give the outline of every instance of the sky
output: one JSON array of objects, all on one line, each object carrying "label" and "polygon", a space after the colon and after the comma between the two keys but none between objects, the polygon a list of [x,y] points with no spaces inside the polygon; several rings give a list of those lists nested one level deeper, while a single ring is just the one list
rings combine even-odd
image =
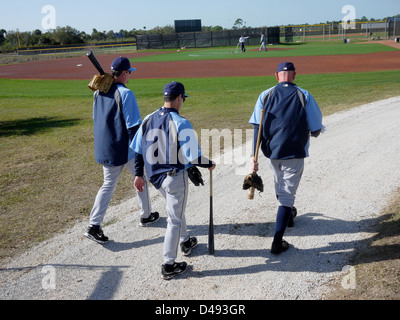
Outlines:
[{"label": "sky", "polygon": [[[69,26],[78,30],[91,34],[94,28],[100,31],[114,31],[138,29],[152,29],[158,26],[163,27],[169,25],[174,26],[174,20],[202,19],[202,26],[220,26],[231,29],[237,19],[242,19],[246,27],[257,27],[307,23],[316,24],[321,22],[342,20],[354,12],[355,18],[360,19],[364,16],[377,19],[400,14],[400,0],[274,0],[176,0],[172,1],[160,0],[119,0],[114,1],[106,0],[86,1],[66,0],[19,0],[9,1],[1,0],[0,10],[0,28],[9,31],[33,31],[37,29],[44,31],[51,26],[60,27]],[[351,5],[355,10],[342,12],[342,8],[347,5]],[[50,6],[55,10],[49,11],[46,6]]]}]

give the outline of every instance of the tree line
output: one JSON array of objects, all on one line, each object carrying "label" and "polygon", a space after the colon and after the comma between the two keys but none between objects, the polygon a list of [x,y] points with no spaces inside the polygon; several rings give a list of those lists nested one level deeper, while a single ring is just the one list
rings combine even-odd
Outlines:
[{"label": "tree line", "polygon": [[[160,33],[175,33],[175,28],[169,25],[162,27],[157,27],[147,31],[145,26],[143,30],[139,30],[133,29],[129,31],[128,30],[110,31],[99,31],[93,27],[91,34],[76,29],[70,26],[62,27],[58,27],[54,30],[43,32],[41,30],[37,29],[33,31],[19,32],[18,30],[8,31],[4,29],[0,29],[0,53],[17,51],[17,48],[36,47],[81,44],[85,44],[120,41],[135,41],[137,36],[138,35]],[[220,31],[224,29],[220,26],[210,27],[204,26],[202,31]]]}]

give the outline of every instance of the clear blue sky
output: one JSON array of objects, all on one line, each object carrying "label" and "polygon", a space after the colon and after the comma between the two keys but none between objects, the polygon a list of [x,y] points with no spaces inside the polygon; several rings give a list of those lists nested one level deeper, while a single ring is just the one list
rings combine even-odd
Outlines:
[{"label": "clear blue sky", "polygon": [[308,23],[312,24],[335,20],[342,20],[346,14],[342,14],[342,6],[351,5],[356,9],[356,18],[380,18],[400,14],[400,0],[274,0],[175,0],[171,1],[161,0],[127,0],[113,1],[97,0],[93,1],[59,0],[20,0],[8,1],[2,0],[0,15],[0,29],[27,31],[42,30],[42,21],[46,15],[42,13],[42,8],[46,5],[52,5],[56,11],[56,27],[70,26],[81,31],[91,33],[94,27],[99,31],[112,31],[139,29],[151,29],[157,26],[174,25],[174,20],[201,19],[204,26],[214,26],[219,25],[225,28],[231,28],[237,18],[241,18],[250,27],[269,26]]}]

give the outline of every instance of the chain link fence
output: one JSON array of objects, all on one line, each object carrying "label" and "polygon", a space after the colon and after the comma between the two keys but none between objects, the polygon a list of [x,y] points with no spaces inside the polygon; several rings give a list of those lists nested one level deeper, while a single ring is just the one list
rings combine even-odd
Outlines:
[{"label": "chain link fence", "polygon": [[280,34],[281,42],[304,42],[315,41],[338,40],[346,40],[350,39],[355,40],[371,40],[390,39],[400,35],[400,18],[393,18],[387,21],[358,22],[348,25],[344,25],[340,23],[288,26],[280,27]]},{"label": "chain link fence", "polygon": [[61,46],[63,45],[56,46],[38,47],[18,48],[17,51],[18,55],[30,55],[51,54],[56,54],[69,53],[77,51],[90,50],[97,50],[95,51],[101,50],[121,48],[136,46],[136,41],[131,41],[129,42],[115,42],[109,43],[87,44],[67,45]]},{"label": "chain link fence", "polygon": [[70,45],[60,46],[17,48],[15,53],[4,54],[0,54],[0,64],[6,64],[36,61],[42,61],[65,58],[78,57],[82,56],[82,51],[95,50],[97,54],[108,54],[112,53],[115,54],[120,52],[126,53],[131,51],[134,52],[137,50],[135,40],[130,42],[119,42],[111,43]]},{"label": "chain link fence", "polygon": [[317,41],[342,40],[352,39],[357,40],[368,40],[391,39],[400,36],[400,18],[392,18],[386,21],[356,22],[350,28],[340,23],[306,25],[298,25],[277,27],[259,28],[246,28],[235,30],[227,30],[219,32],[195,32],[164,34],[150,34],[137,36],[137,49],[168,49],[181,48],[224,47],[237,45],[242,34],[251,37],[245,41],[249,45],[260,45],[260,35],[263,31],[267,38],[267,43],[270,44]]}]

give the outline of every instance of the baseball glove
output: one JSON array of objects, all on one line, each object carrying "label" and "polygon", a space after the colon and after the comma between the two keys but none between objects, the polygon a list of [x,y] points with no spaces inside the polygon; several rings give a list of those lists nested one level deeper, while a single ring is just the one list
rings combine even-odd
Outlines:
[{"label": "baseball glove", "polygon": [[199,186],[200,184],[204,186],[204,182],[202,176],[202,175],[198,168],[194,166],[192,166],[187,170],[188,172],[189,179],[192,181],[195,186]]},{"label": "baseball glove", "polygon": [[92,91],[96,91],[99,90],[99,91],[104,93],[108,93],[114,81],[113,77],[109,74],[105,73],[104,75],[95,75],[91,82],[90,82],[88,86]]},{"label": "baseball glove", "polygon": [[244,180],[243,186],[243,190],[246,190],[252,187],[259,191],[259,192],[263,192],[264,191],[264,187],[263,182],[261,177],[255,173],[253,173],[248,175],[247,175]]}]

